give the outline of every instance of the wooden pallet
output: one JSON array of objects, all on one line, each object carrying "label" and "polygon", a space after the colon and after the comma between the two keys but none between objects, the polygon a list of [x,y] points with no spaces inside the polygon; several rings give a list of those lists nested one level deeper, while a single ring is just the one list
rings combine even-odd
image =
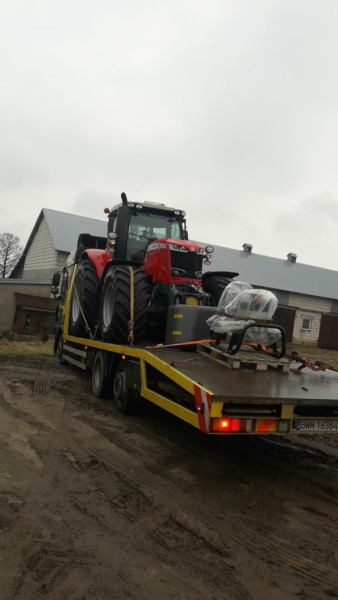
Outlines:
[{"label": "wooden pallet", "polygon": [[265,371],[269,368],[284,372],[289,372],[289,368],[290,364],[287,358],[277,359],[269,356],[261,352],[256,351],[249,347],[243,347],[234,355],[229,354],[227,351],[227,346],[220,345],[218,348],[207,343],[197,345],[197,352],[206,356],[218,362],[231,369],[239,369],[241,368],[250,369],[258,371]]}]

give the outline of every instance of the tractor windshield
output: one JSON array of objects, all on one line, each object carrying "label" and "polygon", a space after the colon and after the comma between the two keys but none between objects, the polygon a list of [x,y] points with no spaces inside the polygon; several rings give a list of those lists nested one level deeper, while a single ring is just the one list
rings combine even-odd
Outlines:
[{"label": "tractor windshield", "polygon": [[130,217],[128,238],[127,251],[127,259],[138,260],[140,255],[144,252],[149,240],[162,238],[179,239],[183,239],[182,230],[182,226],[180,217],[168,214],[132,213]]}]

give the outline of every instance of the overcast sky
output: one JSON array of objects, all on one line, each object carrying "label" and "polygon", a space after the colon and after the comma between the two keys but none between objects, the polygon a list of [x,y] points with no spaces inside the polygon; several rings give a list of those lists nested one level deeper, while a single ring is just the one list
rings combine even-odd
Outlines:
[{"label": "overcast sky", "polygon": [[240,249],[245,242],[253,245],[253,252],[284,258],[290,251],[298,254],[298,261],[338,270],[338,254],[335,242],[338,231],[338,0],[75,0],[0,0],[0,232],[11,231],[25,243],[43,207],[105,220],[103,208],[114,204],[123,190],[131,201],[153,200],[186,210],[190,238]]}]

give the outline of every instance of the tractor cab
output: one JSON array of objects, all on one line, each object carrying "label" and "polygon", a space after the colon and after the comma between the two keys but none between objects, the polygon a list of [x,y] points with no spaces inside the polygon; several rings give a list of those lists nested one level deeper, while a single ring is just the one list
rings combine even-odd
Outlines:
[{"label": "tractor cab", "polygon": [[104,209],[108,216],[108,248],[115,260],[124,260],[143,263],[144,256],[149,243],[159,239],[188,240],[188,234],[186,227],[185,212],[174,208],[167,207],[163,204],[150,202],[136,203],[128,202],[126,195],[121,194],[122,202],[111,209]]}]

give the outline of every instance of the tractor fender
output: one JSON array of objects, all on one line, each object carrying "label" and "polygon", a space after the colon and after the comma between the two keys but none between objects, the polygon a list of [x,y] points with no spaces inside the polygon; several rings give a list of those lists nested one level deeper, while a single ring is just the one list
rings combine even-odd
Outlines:
[{"label": "tractor fender", "polygon": [[88,249],[81,255],[81,260],[87,258],[91,261],[94,266],[96,270],[99,281],[101,280],[104,271],[107,264],[111,259],[111,255],[107,250],[93,249]]},{"label": "tractor fender", "polygon": [[210,270],[203,273],[202,279],[205,281],[212,277],[227,278],[231,278],[231,279],[239,275],[239,273],[230,271],[214,271]]}]

